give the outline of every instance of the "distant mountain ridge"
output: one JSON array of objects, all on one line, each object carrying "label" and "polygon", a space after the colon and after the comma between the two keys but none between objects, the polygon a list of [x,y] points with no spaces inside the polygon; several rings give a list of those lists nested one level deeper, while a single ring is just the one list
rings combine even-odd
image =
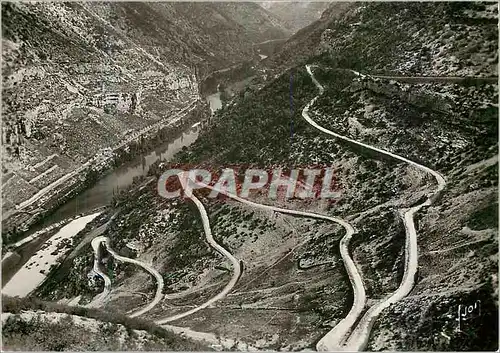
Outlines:
[{"label": "distant mountain ridge", "polygon": [[313,55],[324,53],[325,57],[329,57],[333,65],[372,73],[431,76],[497,76],[498,54],[493,50],[498,40],[497,20],[498,12],[496,3],[486,2],[442,2],[437,4],[425,3],[365,3],[332,3],[324,12],[320,19],[295,34],[283,45],[281,51],[266,60],[267,66],[276,68],[291,67]]},{"label": "distant mountain ridge", "polygon": [[261,2],[260,5],[268,11],[272,13],[285,22],[290,29],[295,32],[307,26],[320,18],[324,10],[328,8],[331,3],[330,1],[321,2],[313,1],[294,2],[284,1],[271,1],[267,2]]}]

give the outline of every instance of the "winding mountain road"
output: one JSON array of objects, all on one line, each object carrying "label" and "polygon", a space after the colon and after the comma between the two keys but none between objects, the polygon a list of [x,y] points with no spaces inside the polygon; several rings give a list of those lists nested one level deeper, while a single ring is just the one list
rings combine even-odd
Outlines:
[{"label": "winding mountain road", "polygon": [[[157,324],[164,324],[185,317],[205,308],[206,308],[215,302],[225,297],[230,292],[237,282],[241,274],[241,265],[239,260],[234,257],[234,256],[215,241],[212,234],[208,216],[204,206],[199,199],[191,193],[187,195],[195,204],[200,212],[207,242],[222,255],[229,259],[233,267],[233,275],[222,291],[210,299],[199,306],[188,311],[156,321]],[[187,174],[178,176],[183,188],[186,189],[187,178]]]},{"label": "winding mountain road", "polygon": [[91,241],[91,245],[94,253],[93,271],[98,275],[104,280],[104,287],[103,291],[92,300],[86,307],[98,307],[103,305],[108,297],[110,293],[111,289],[111,280],[107,274],[100,270],[100,245],[103,240],[96,237]]},{"label": "winding mountain road", "polygon": [[[317,81],[312,72],[311,65],[306,65],[306,69],[315,85],[319,90],[319,95],[314,97],[303,109],[302,116],[309,124],[318,130],[329,135],[409,164],[426,173],[430,174],[436,179],[437,189],[429,195],[426,201],[419,205],[400,211],[406,229],[405,260],[405,267],[402,281],[398,289],[393,293],[368,309],[358,322],[366,303],[366,293],[362,279],[348,251],[349,242],[355,232],[351,224],[340,218],[312,213],[281,208],[253,202],[208,185],[203,186],[219,192],[234,200],[256,208],[287,214],[325,220],[334,222],[345,228],[346,233],[340,242],[340,252],[353,288],[354,298],[353,305],[347,316],[343,319],[318,342],[316,347],[318,351],[338,351],[342,350],[357,351],[362,350],[366,347],[373,324],[383,310],[405,297],[413,288],[418,267],[418,253],[417,236],[414,221],[414,216],[422,207],[430,205],[434,199],[444,188],[446,184],[444,177],[438,172],[394,153],[352,139],[329,130],[317,124],[309,115],[309,110],[324,91],[323,86]],[[192,200],[200,212],[207,242],[217,251],[228,259],[233,267],[233,275],[222,291],[204,303],[188,311],[155,321],[161,325],[183,318],[207,307],[226,296],[233,289],[241,275],[241,262],[214,240],[206,210],[200,200],[191,193],[185,195]],[[154,300],[146,307],[130,315],[132,317],[141,315],[150,310],[162,300],[163,278],[156,270],[144,263],[118,255],[109,247],[109,239],[105,237],[97,237],[91,243],[97,258],[99,254],[98,247],[103,242],[108,250],[118,261],[134,263],[144,268],[158,280],[157,292]],[[103,277],[105,281],[105,288],[99,300],[104,300],[109,293],[110,287],[110,279],[106,280],[106,275],[99,270],[98,263],[94,260],[94,271]],[[188,174],[182,173],[178,175],[182,186],[186,191]],[[359,76],[363,75],[353,72]]]},{"label": "winding mountain road", "polygon": [[[340,333],[345,335],[347,326],[352,320],[346,323],[342,321],[321,339],[317,345],[317,350],[328,351],[337,351],[341,350],[358,351],[365,349],[368,342],[371,329],[375,320],[384,309],[404,298],[413,288],[418,267],[418,253],[417,236],[413,217],[422,207],[430,205],[435,197],[443,190],[446,184],[445,179],[440,173],[406,158],[385,150],[366,144],[336,133],[325,128],[317,124],[309,115],[309,109],[324,91],[323,86],[317,81],[312,72],[311,65],[306,65],[306,69],[316,87],[318,88],[320,94],[312,99],[302,111],[303,118],[311,125],[320,131],[337,138],[357,145],[370,150],[378,152],[411,165],[426,173],[430,174],[436,179],[437,185],[437,189],[431,194],[430,194],[425,202],[409,209],[400,211],[403,217],[406,232],[405,257],[405,266],[403,278],[401,283],[397,290],[391,295],[368,309],[352,332],[347,341],[343,342],[343,338],[338,334]],[[361,305],[355,294],[355,299],[353,307]],[[355,293],[361,289],[353,287]]]},{"label": "winding mountain road", "polygon": [[[341,255],[347,269],[352,285],[357,289],[355,292],[355,301],[359,304],[354,306],[337,330],[336,334],[344,338],[347,331],[363,309],[366,296],[361,277],[348,252],[348,243],[355,231],[353,227],[346,221],[337,217],[333,217],[314,213],[286,209],[268,205],[256,203],[239,197],[224,190],[219,189],[212,186],[197,182],[198,185],[217,191],[238,202],[260,209],[298,216],[313,218],[334,222],[342,226],[347,231],[341,242]],[[209,221],[203,204],[193,195],[186,195],[194,202],[200,211],[207,239],[212,246],[231,260],[235,269],[232,279],[221,292],[203,304],[191,310],[156,322],[158,324],[164,324],[192,314],[223,298],[230,292],[237,282],[241,274],[241,268],[238,261],[228,252],[214,241],[211,232]],[[179,179],[183,188],[186,189],[188,173],[179,173]],[[223,251],[219,251],[220,247]]]},{"label": "winding mountain road", "polygon": [[154,299],[145,307],[128,315],[130,317],[136,317],[144,314],[153,308],[162,300],[163,296],[162,292],[164,285],[163,277],[151,266],[143,262],[125,257],[118,254],[111,248],[109,238],[102,236],[98,236],[92,240],[92,246],[96,256],[94,259],[94,271],[103,277],[105,284],[104,291],[99,296],[99,300],[102,302],[109,294],[111,285],[111,281],[107,275],[100,271],[98,264],[99,260],[99,250],[100,244],[104,244],[108,252],[117,260],[121,262],[134,264],[143,268],[155,278],[157,282],[157,286]]},{"label": "winding mountain road", "polygon": [[372,77],[381,79],[398,81],[403,82],[410,84],[433,83],[461,83],[465,82],[484,83],[498,83],[498,77],[491,77],[469,76],[405,76],[383,75],[369,75]]}]

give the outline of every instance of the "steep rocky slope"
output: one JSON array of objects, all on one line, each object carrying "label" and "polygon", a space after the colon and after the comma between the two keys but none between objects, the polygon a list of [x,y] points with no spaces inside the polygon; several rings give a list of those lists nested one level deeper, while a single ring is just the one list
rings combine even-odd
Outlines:
[{"label": "steep rocky slope", "polygon": [[281,52],[267,60],[270,66],[289,66],[298,60],[305,60],[312,54],[324,53],[337,66],[376,73],[430,76],[460,76],[469,75],[496,76],[498,56],[495,50],[498,39],[497,26],[498,9],[494,2],[472,3],[461,3],[443,2],[438,5],[432,4],[406,3],[344,3],[332,4],[323,14],[321,19],[300,31],[286,42]]},{"label": "steep rocky slope", "polygon": [[3,79],[2,110],[3,114],[2,141],[3,189],[9,191],[4,197],[4,210],[10,209],[75,169],[93,157],[92,164],[100,164],[111,157],[115,148],[155,124],[166,125],[178,120],[180,110],[188,107],[201,111],[208,109],[200,101],[198,83],[206,73],[253,57],[253,43],[269,39],[282,38],[288,35],[277,19],[254,3],[67,3],[56,4],[37,3],[4,3],[2,7]]},{"label": "steep rocky slope", "polygon": [[113,314],[106,313],[95,309],[90,310],[62,305],[29,300],[19,300],[3,296],[2,329],[2,340],[4,349],[13,350],[72,351],[93,351],[97,350],[140,351],[165,350],[177,351],[188,350],[212,350],[206,345],[197,343],[142,320],[136,320]]},{"label": "steep rocky slope", "polygon": [[[434,179],[414,167],[320,133],[305,121],[300,112],[319,92],[301,61],[306,60],[316,65],[312,72],[326,90],[310,108],[310,116],[324,127],[360,141],[400,154],[441,172],[448,183],[438,200],[418,212],[416,219],[419,267],[412,292],[402,301],[387,308],[377,320],[367,345],[370,350],[398,349],[403,350],[494,350],[498,348],[498,239],[498,85],[478,80],[409,83],[403,80],[360,75],[345,68],[355,68],[365,73],[393,73],[421,75],[492,75],[498,43],[490,38],[493,29],[487,5],[452,5],[448,3],[351,4],[337,21],[329,21],[326,11],[321,30],[315,23],[296,35],[278,58],[290,57],[278,64],[294,66],[271,79],[260,89],[247,89],[219,111],[197,141],[169,164],[161,163],[150,171],[151,177],[119,195],[108,214],[117,214],[104,233],[118,252],[149,263],[164,276],[166,297],[145,317],[159,320],[198,306],[221,291],[230,278],[231,264],[205,242],[199,212],[188,199],[167,200],[158,195],[155,179],[175,163],[214,170],[233,165],[266,168],[302,166],[333,167],[340,197],[333,201],[268,199],[265,192],[250,194],[254,202],[337,216],[349,221],[356,230],[348,249],[362,275],[368,298],[367,306],[378,302],[398,288],[404,271],[406,233],[400,211],[421,203],[436,187]],[[246,342],[260,349],[308,350],[347,314],[353,302],[352,288],[339,252],[339,243],[346,231],[330,222],[278,215],[225,199],[210,200],[202,191],[197,195],[206,207],[215,239],[243,263],[243,274],[230,294],[210,307],[172,323]],[[427,25],[448,12],[461,14],[447,18],[448,22],[469,20],[474,55],[494,60],[486,66],[458,55],[456,45],[444,46],[438,57],[445,64],[459,57],[467,66],[432,71],[435,53],[429,58],[419,55],[419,44],[397,52],[386,37],[388,33],[406,33],[406,28],[424,32],[433,29]],[[35,295],[52,300],[80,297],[83,305],[102,290],[103,282],[88,279],[93,262],[89,245],[66,268],[71,274],[61,287],[57,269]],[[122,312],[144,305],[152,300],[155,288],[153,278],[137,267],[111,262],[114,283],[107,309]],[[474,316],[458,330],[457,309],[481,301],[481,315]],[[315,52],[328,25],[337,31],[338,36],[323,36],[324,52]],[[293,46],[307,38],[311,41],[303,50]],[[411,69],[405,66],[410,52],[416,59]],[[363,24],[379,27],[377,31],[362,32]],[[349,48],[361,55],[349,62]],[[358,23],[360,14],[379,14],[365,17]],[[452,32],[453,43],[462,40]],[[407,12],[422,14],[419,20]],[[402,31],[393,31],[395,22]]]}]

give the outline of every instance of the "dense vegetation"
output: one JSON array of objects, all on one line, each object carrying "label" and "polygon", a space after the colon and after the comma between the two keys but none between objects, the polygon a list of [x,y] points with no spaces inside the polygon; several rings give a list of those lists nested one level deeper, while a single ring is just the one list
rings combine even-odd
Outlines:
[{"label": "dense vegetation", "polygon": [[[241,93],[234,104],[228,105],[226,109],[217,112],[211,124],[189,150],[179,156],[176,160],[188,163],[204,163],[214,165],[225,163],[257,164],[262,166],[290,161],[291,136],[290,127],[293,123],[292,135],[303,133],[308,128],[307,123],[301,118],[301,108],[316,94],[316,90],[307,72],[302,67],[285,73],[258,92],[247,91]],[[295,108],[291,110],[291,99]],[[294,81],[291,89],[290,80]]]}]

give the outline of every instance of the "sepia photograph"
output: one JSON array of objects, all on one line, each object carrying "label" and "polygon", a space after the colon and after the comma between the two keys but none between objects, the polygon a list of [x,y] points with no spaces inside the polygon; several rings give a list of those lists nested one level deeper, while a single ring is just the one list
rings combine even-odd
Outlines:
[{"label": "sepia photograph", "polygon": [[338,352],[377,351],[494,352],[499,350],[498,281],[498,126],[498,65],[499,41],[498,2],[288,1],[2,1],[1,180],[2,288],[1,351],[195,351]]}]

